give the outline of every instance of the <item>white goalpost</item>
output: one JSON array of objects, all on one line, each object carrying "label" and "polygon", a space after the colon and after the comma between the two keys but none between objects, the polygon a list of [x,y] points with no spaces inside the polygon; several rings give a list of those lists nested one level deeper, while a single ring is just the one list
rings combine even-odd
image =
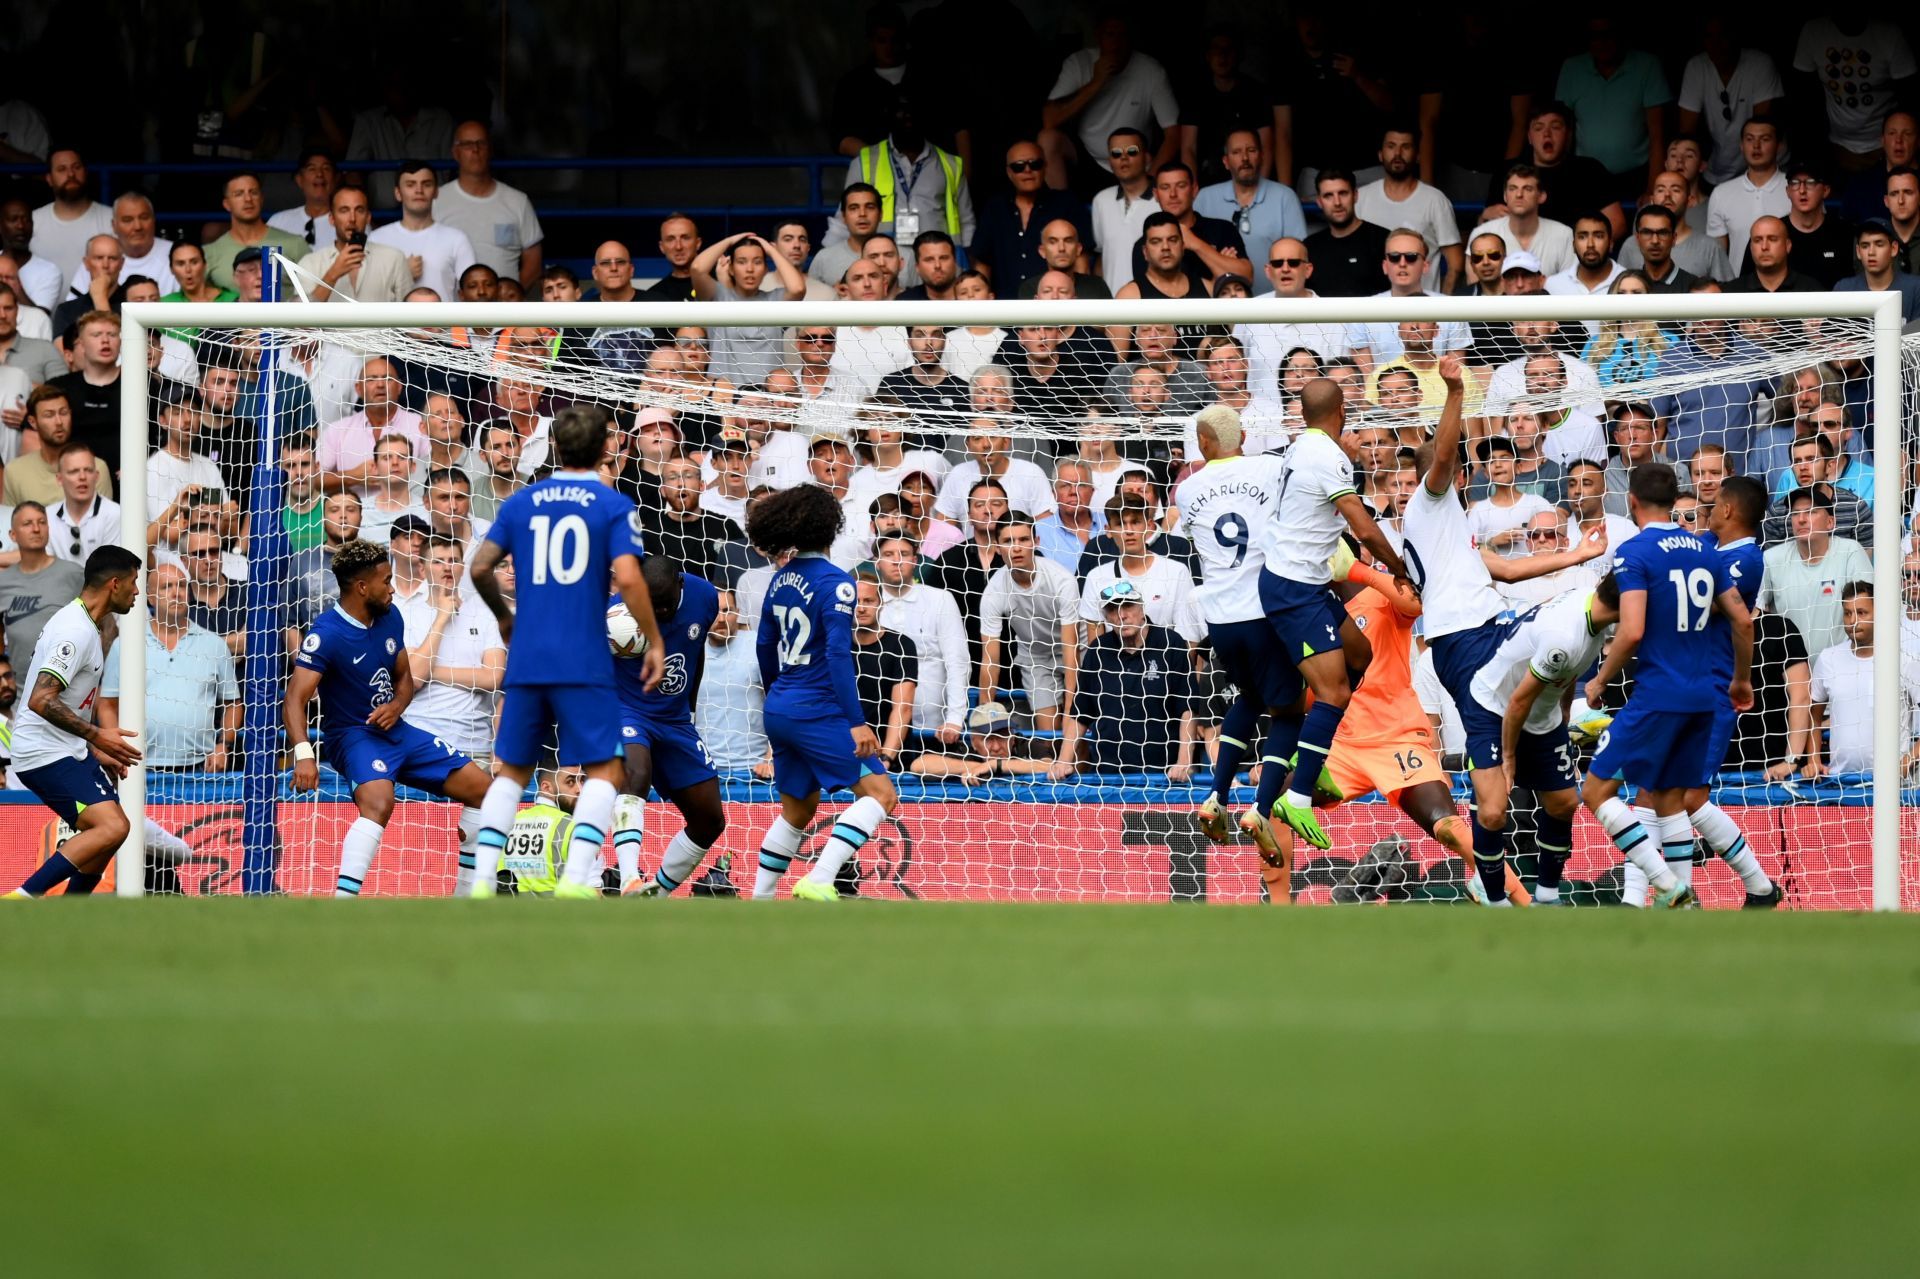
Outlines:
[{"label": "white goalpost", "polygon": [[[148,526],[168,505],[150,498],[145,460],[159,443],[150,402],[161,377],[143,356],[163,333],[185,343],[201,368],[240,369],[258,423],[259,474],[277,473],[289,412],[319,431],[369,359],[387,358],[413,409],[429,394],[474,397],[461,413],[472,431],[494,405],[476,398],[511,380],[548,405],[589,398],[616,408],[631,431],[657,407],[688,442],[716,448],[741,416],[799,437],[802,457],[823,436],[856,445],[876,414],[956,474],[970,437],[1011,436],[1014,454],[1048,472],[1094,430],[1121,476],[1129,466],[1165,482],[1179,470],[1193,412],[1176,398],[1157,411],[1152,375],[1134,403],[1112,369],[1139,363],[1143,326],[1173,326],[1176,351],[1161,382],[1196,394],[1208,372],[1193,356],[1210,335],[1228,336],[1251,363],[1248,436],[1280,441],[1297,428],[1285,387],[1291,337],[1342,331],[1340,356],[1315,350],[1322,364],[1354,359],[1369,403],[1349,421],[1373,429],[1383,459],[1432,428],[1433,405],[1381,401],[1420,393],[1420,372],[1385,389],[1392,360],[1353,337],[1399,342],[1478,340],[1476,419],[1551,417],[1604,433],[1590,405],[1694,395],[1705,385],[1786,386],[1804,369],[1872,423],[1871,580],[1879,611],[1872,652],[1872,767],[1826,783],[1793,776],[1741,782],[1748,839],[1786,856],[1806,886],[1794,906],[1920,909],[1920,802],[1902,792],[1916,690],[1903,686],[1903,563],[1912,495],[1907,439],[1915,399],[1896,292],[1768,295],[919,302],[352,304],[339,303],[129,304],[122,309],[121,482],[123,544],[149,557]],[[1209,847],[1193,837],[1189,814],[1208,788],[1187,779],[1109,777],[1086,765],[1064,779],[994,767],[979,785],[931,772],[904,791],[882,886],[892,895],[1070,900],[1259,900],[1259,868],[1248,846]],[[305,618],[277,608],[250,619],[236,670],[243,688],[246,771],[220,781],[217,802],[209,781],[131,768],[120,790],[134,833],[117,858],[116,893],[142,896],[155,872],[139,834],[150,815],[169,828],[222,815],[221,868],[198,891],[329,892],[347,800],[337,786],[312,799],[290,795],[278,724],[289,631]],[[710,359],[713,334],[752,332],[761,369],[804,365],[793,335],[831,327],[840,350],[837,388],[819,396],[726,381],[652,351],[673,349],[672,337],[638,341],[607,367],[576,355],[599,335],[673,328]],[[1669,352],[1690,326],[1720,322],[1740,351],[1705,382],[1695,370],[1623,365],[1605,386],[1529,382],[1528,360],[1581,349],[1577,331],[1638,334]],[[934,327],[988,353],[982,364],[1015,369],[1008,395],[974,400],[958,375],[950,408],[872,403],[873,370],[912,351],[913,332]],[[381,853],[385,891],[437,895],[451,885],[456,805],[439,812],[401,804]],[[246,523],[249,599],[281,599],[294,564],[275,477],[271,509],[249,509],[255,493],[229,494]],[[750,878],[767,788],[739,767],[723,768],[729,811],[741,814],[722,842]],[[1423,837],[1385,804],[1348,804],[1336,875],[1386,839]],[[119,721],[147,741],[149,680],[147,644],[119,643]],[[1015,754],[1044,763],[1059,738],[1016,694]],[[1127,347],[1046,379],[1060,350],[1113,339]],[[951,706],[911,730],[909,750],[938,756]],[[649,850],[679,827],[671,803],[646,803]],[[752,699],[741,678],[714,676],[715,646],[700,697]],[[1434,897],[1453,896],[1429,846],[1422,863]],[[1515,328],[1552,324],[1568,331],[1536,348]],[[120,628],[144,639],[145,591]],[[945,653],[973,687],[980,667],[967,652]],[[1050,385],[1071,393],[1072,408],[1035,407]],[[1518,395],[1494,386],[1496,371],[1515,364]],[[1021,330],[1053,331],[1030,361]],[[876,559],[869,539],[847,553],[863,565]],[[1207,718],[1196,709],[1192,733],[1203,751]],[[1597,844],[1588,851],[1596,886],[1602,881]],[[1440,325],[1432,340],[1399,326]],[[1745,473],[1744,458],[1726,457],[1728,473]],[[823,818],[846,799],[823,796]],[[1600,835],[1583,813],[1583,841]]]}]

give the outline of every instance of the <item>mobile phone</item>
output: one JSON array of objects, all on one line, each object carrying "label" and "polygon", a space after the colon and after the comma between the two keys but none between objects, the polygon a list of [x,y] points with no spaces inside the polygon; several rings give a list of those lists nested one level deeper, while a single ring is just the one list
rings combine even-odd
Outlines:
[{"label": "mobile phone", "polygon": [[344,234],[341,238],[343,246],[359,246],[364,248],[368,241],[367,233],[362,230],[356,230]]}]

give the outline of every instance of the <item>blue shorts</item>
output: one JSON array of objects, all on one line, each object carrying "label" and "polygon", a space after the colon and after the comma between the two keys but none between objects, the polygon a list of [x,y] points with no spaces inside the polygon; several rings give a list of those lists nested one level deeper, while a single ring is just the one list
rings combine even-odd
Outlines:
[{"label": "blue shorts", "polygon": [[849,726],[841,719],[799,719],[771,712],[764,715],[764,727],[772,749],[775,787],[780,795],[802,799],[816,792],[849,788],[866,775],[887,773],[884,762],[877,756],[858,758],[853,753]]},{"label": "blue shorts", "polygon": [[329,732],[326,741],[327,761],[354,787],[378,781],[401,783],[441,795],[445,779],[471,762],[467,756],[425,730],[403,721],[387,732],[355,726]]},{"label": "blue shorts", "polygon": [[[1511,760],[1514,786],[1540,793],[1574,788],[1579,784],[1579,776],[1566,726],[1562,724],[1551,732],[1540,734],[1522,731],[1518,738],[1516,759]],[[1465,733],[1469,770],[1501,765],[1502,717],[1471,699],[1457,706]]]},{"label": "blue shorts", "polygon": [[1209,628],[1211,645],[1221,670],[1238,689],[1242,697],[1261,710],[1288,707],[1300,697],[1303,685],[1297,669],[1282,656],[1274,642],[1272,626],[1265,620],[1213,624]]},{"label": "blue shorts", "polygon": [[118,802],[117,785],[114,776],[90,754],[78,759],[61,759],[37,768],[18,771],[20,779],[49,808],[69,824],[77,826],[82,811],[92,805]]},{"label": "blue shorts", "polygon": [[630,745],[646,748],[652,760],[652,788],[664,797],[693,786],[718,779],[708,751],[692,723],[666,723],[628,713],[623,718],[620,736],[621,751]]},{"label": "blue shorts", "polygon": [[1308,657],[1341,648],[1340,629],[1348,615],[1329,583],[1305,584],[1262,570],[1259,580],[1260,601],[1267,616],[1270,634],[1280,640],[1281,654],[1294,668]]},{"label": "blue shorts", "polygon": [[1716,737],[1716,710],[1678,711],[1651,709],[1637,699],[1630,699],[1626,707],[1612,720],[1591,763],[1591,772],[1604,778],[1625,780],[1640,789],[1659,790],[1704,786],[1711,780],[1717,766],[1709,753]]},{"label": "blue shorts", "polygon": [[[1504,612],[1474,628],[1455,632],[1429,641],[1428,646],[1433,654],[1436,677],[1464,716],[1468,705],[1476,705],[1471,694],[1471,684],[1480,671],[1490,664],[1497,650],[1513,633],[1514,626],[1532,616],[1535,610],[1520,613]],[[1493,741],[1499,741],[1497,731]]]},{"label": "blue shorts", "polygon": [[516,767],[532,767],[540,763],[544,749],[557,744],[557,761],[567,766],[599,763],[618,757],[621,722],[621,705],[610,689],[565,685],[513,685],[506,690],[499,718],[495,751],[497,760]]}]

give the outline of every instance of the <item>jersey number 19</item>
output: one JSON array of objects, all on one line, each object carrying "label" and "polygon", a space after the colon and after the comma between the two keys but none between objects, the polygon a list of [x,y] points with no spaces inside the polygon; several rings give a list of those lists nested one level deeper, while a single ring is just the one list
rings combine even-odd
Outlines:
[{"label": "jersey number 19", "polygon": [[[1704,630],[1709,619],[1713,598],[1713,575],[1705,568],[1695,568],[1690,572],[1676,568],[1668,573],[1676,594],[1677,630],[1681,633]],[[1690,608],[1699,612],[1696,620],[1690,616]]]}]

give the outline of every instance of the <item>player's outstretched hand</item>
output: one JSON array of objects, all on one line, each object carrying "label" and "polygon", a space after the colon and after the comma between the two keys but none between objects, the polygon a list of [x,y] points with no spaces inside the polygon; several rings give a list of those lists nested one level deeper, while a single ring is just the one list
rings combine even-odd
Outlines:
[{"label": "player's outstretched hand", "polygon": [[373,709],[367,717],[367,724],[383,731],[390,731],[400,721],[401,709],[397,702],[389,701]]},{"label": "player's outstretched hand", "polygon": [[662,652],[662,643],[653,643],[641,658],[643,688],[650,693],[659,685],[664,675],[664,658]]},{"label": "player's outstretched hand", "polygon": [[852,728],[851,734],[854,753],[857,758],[869,758],[879,753],[879,744],[877,736],[869,726],[863,724]]},{"label": "player's outstretched hand", "polygon": [[1441,358],[1436,369],[1449,392],[1463,390],[1464,376],[1464,362],[1457,353],[1449,353]]},{"label": "player's outstretched hand", "polygon": [[1736,679],[1730,685],[1730,694],[1732,705],[1736,710],[1744,712],[1753,709],[1755,698],[1751,681]]},{"label": "player's outstretched hand", "polygon": [[305,792],[317,789],[320,780],[317,762],[309,759],[295,760],[292,779],[293,789],[297,792]]},{"label": "player's outstretched hand", "polygon": [[119,770],[120,775],[125,777],[126,769],[141,759],[141,753],[135,744],[136,733],[120,727],[109,729],[103,727],[96,732],[92,745],[98,757],[106,764]]}]

